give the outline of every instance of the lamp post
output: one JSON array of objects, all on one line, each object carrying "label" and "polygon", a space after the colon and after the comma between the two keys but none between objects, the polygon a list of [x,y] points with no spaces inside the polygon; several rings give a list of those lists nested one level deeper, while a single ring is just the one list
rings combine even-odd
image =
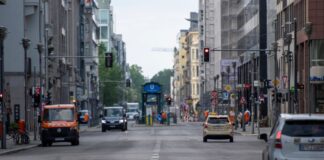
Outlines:
[{"label": "lamp post", "polygon": [[292,113],[291,100],[290,84],[291,74],[291,58],[289,58],[293,55],[292,54],[290,50],[290,45],[292,40],[292,36],[291,34],[287,34],[285,38],[285,42],[288,47],[288,52],[287,50],[286,58],[288,65],[288,113]]},{"label": "lamp post", "polygon": [[[240,60],[241,68],[240,66],[241,70],[240,68],[241,85],[242,83],[241,92],[241,98],[244,98],[244,82],[243,78],[244,80],[243,74],[244,70],[243,68],[244,56],[241,56],[239,60]],[[245,124],[244,115],[245,109],[245,105],[244,103],[240,104],[242,105],[242,131],[244,132],[246,131]]]},{"label": "lamp post", "polygon": [[[226,67],[227,77],[227,85],[230,85],[230,66],[228,66]],[[230,106],[230,95],[228,92],[228,109],[227,110],[229,114]]]},{"label": "lamp post", "polygon": [[[310,78],[311,61],[310,44],[310,40],[312,32],[312,22],[307,22],[305,26],[304,31],[306,33],[308,40],[308,61],[307,65],[308,64],[306,69],[308,70],[308,74],[306,74],[306,81],[308,90],[307,94],[308,92],[308,99],[305,99],[305,102],[307,102],[309,109],[309,114],[310,116],[312,111],[311,94],[311,87],[310,80],[311,76]],[[307,97],[305,96],[304,96],[305,98]]]},{"label": "lamp post", "polygon": [[26,129],[28,130],[29,126],[28,117],[27,107],[28,109],[27,100],[27,51],[30,45],[30,40],[25,37],[25,38],[22,39],[22,43],[24,50],[24,93],[25,101],[24,99],[25,105],[25,119]]},{"label": "lamp post", "polygon": [[255,104],[254,101],[255,103],[254,90],[254,82],[255,66],[254,60],[255,58],[255,53],[252,53],[251,56],[252,66],[251,77],[252,81],[251,90],[251,124],[252,122],[251,127],[251,134],[254,134],[254,117],[255,111],[254,107],[255,109],[254,104]]},{"label": "lamp post", "polygon": [[[6,28],[2,26],[0,26],[0,76],[0,94],[4,95],[3,94],[4,90],[4,45],[4,41],[6,34]],[[2,127],[2,133],[1,132],[0,134],[2,134],[1,146],[2,149],[6,149],[6,128],[5,124],[6,120],[6,111],[4,103],[2,97],[2,101],[0,101],[0,107],[2,115],[1,114],[0,117],[2,116],[2,126],[0,126],[1,129]]]},{"label": "lamp post", "polygon": [[236,61],[232,62],[232,64],[234,75],[234,90],[233,92],[235,96],[234,95],[235,99],[235,109],[234,107],[235,113],[235,129],[239,128],[238,127],[237,117],[238,113],[238,108],[237,97],[236,82],[236,62],[234,62]]}]

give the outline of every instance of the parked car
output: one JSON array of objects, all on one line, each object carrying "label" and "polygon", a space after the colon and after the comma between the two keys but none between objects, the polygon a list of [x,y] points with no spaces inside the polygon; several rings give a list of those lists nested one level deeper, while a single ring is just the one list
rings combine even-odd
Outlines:
[{"label": "parked car", "polygon": [[281,114],[276,123],[272,129],[268,138],[268,134],[261,134],[260,138],[267,142],[266,148],[262,151],[262,160],[281,160],[285,159],[290,160],[290,159],[297,160],[301,159],[314,160],[324,159],[324,115],[319,115],[311,114],[313,115],[303,114]]}]

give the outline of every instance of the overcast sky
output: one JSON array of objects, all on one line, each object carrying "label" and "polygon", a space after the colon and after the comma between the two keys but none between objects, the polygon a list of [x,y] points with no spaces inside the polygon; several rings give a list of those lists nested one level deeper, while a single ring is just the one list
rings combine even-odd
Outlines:
[{"label": "overcast sky", "polygon": [[173,65],[173,52],[152,52],[152,48],[172,48],[177,47],[177,36],[180,29],[188,29],[190,23],[184,19],[189,17],[191,11],[198,12],[198,0],[112,0],[112,4],[114,12],[115,32],[123,35],[123,39],[126,44],[127,61],[130,65],[137,64],[143,68],[144,76],[151,78],[155,74],[159,71],[165,69],[171,69]]}]

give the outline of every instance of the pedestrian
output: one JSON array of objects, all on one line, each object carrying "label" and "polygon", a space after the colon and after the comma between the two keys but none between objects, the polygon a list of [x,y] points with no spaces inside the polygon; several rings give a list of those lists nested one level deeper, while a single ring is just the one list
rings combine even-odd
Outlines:
[{"label": "pedestrian", "polygon": [[238,125],[239,124],[241,125],[241,129],[243,125],[242,124],[242,112],[239,112],[237,118]]},{"label": "pedestrian", "polygon": [[163,123],[162,124],[166,123],[167,116],[166,112],[162,112],[162,119]]},{"label": "pedestrian", "polygon": [[245,125],[248,124],[249,124],[250,118],[250,111],[247,109],[244,113],[244,119]]},{"label": "pedestrian", "polygon": [[208,110],[205,110],[204,114],[205,120],[208,118],[209,112]]}]

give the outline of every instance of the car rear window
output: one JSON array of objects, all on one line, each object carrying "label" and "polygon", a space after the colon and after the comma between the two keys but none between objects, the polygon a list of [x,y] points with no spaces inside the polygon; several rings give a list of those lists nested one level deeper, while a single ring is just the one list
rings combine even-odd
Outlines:
[{"label": "car rear window", "polygon": [[208,119],[208,123],[213,124],[228,124],[229,123],[228,118],[224,118],[226,117],[222,118],[211,117]]},{"label": "car rear window", "polygon": [[288,122],[287,120],[283,128],[282,133],[284,135],[295,137],[324,137],[324,121],[320,120],[289,120]]}]

